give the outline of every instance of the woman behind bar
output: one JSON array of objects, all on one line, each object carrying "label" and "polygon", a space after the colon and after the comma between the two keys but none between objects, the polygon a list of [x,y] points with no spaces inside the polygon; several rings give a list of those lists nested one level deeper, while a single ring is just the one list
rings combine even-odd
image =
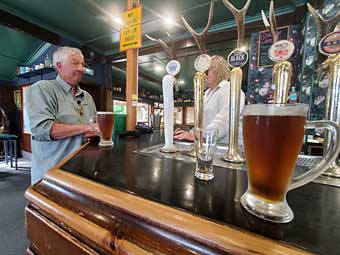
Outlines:
[{"label": "woman behind bar", "polygon": [[[208,71],[207,78],[207,84],[208,88],[205,92],[204,99],[203,128],[214,128],[219,130],[218,137],[219,142],[228,143],[229,124],[229,112],[230,90],[229,76],[230,72],[229,67],[226,61],[223,57],[217,55],[213,55],[211,59],[211,65]],[[179,130],[175,134],[174,138],[180,140],[194,141],[194,135],[192,131]],[[245,95],[243,91],[241,91],[240,112],[242,112],[243,107],[245,103]]]}]

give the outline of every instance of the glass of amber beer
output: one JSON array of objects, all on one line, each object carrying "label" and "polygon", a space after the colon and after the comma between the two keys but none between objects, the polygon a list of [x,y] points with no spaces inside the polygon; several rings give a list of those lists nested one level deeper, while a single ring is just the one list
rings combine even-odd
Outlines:
[{"label": "glass of amber beer", "polygon": [[[290,190],[301,186],[311,181],[323,173],[336,158],[340,150],[340,131],[339,127],[335,122],[327,121],[306,121],[308,106],[303,104],[256,104],[245,106],[243,113],[243,134],[248,180],[248,188],[246,192],[241,198],[241,204],[247,211],[256,216],[268,221],[280,223],[286,223],[293,220],[294,215],[286,200],[286,193]],[[304,140],[305,128],[327,128],[332,135],[327,152],[319,164],[307,172],[296,177],[292,177],[298,155]]]},{"label": "glass of amber beer", "polygon": [[112,112],[108,112],[101,111],[97,112],[96,116],[92,117],[90,120],[91,123],[98,123],[99,131],[100,129],[100,134],[97,134],[101,137],[100,138],[99,146],[113,146],[112,135],[114,124],[114,113]]}]

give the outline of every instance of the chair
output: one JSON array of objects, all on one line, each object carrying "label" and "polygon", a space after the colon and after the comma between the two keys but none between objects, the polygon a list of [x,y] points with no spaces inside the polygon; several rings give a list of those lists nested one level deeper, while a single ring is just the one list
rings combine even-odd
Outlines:
[{"label": "chair", "polygon": [[16,135],[6,134],[0,134],[0,142],[3,142],[4,152],[4,160],[7,165],[9,161],[10,162],[10,166],[13,167],[13,160],[15,164],[15,170],[19,169],[18,168],[17,163],[17,137]]}]

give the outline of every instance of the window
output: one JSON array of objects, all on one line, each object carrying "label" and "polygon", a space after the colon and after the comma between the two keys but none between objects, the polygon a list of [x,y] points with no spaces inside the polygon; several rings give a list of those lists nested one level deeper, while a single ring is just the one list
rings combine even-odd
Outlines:
[{"label": "window", "polygon": [[114,100],[113,103],[113,112],[116,114],[126,114],[126,102],[124,101]]}]

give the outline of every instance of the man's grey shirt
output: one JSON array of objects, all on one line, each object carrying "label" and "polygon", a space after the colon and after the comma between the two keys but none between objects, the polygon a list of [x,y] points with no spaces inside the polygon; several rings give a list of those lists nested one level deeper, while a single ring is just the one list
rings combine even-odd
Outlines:
[{"label": "man's grey shirt", "polygon": [[79,148],[82,142],[83,136],[80,135],[63,139],[53,140],[50,135],[51,129],[53,122],[58,122],[68,124],[82,124],[89,123],[89,118],[96,114],[96,108],[93,99],[89,93],[77,87],[77,93],[73,95],[72,87],[58,76],[55,80],[46,80],[40,81],[34,84],[28,89],[27,104],[28,113],[31,129],[32,151],[31,176],[31,184],[35,183],[43,177],[44,173],[50,169],[72,152]]}]

